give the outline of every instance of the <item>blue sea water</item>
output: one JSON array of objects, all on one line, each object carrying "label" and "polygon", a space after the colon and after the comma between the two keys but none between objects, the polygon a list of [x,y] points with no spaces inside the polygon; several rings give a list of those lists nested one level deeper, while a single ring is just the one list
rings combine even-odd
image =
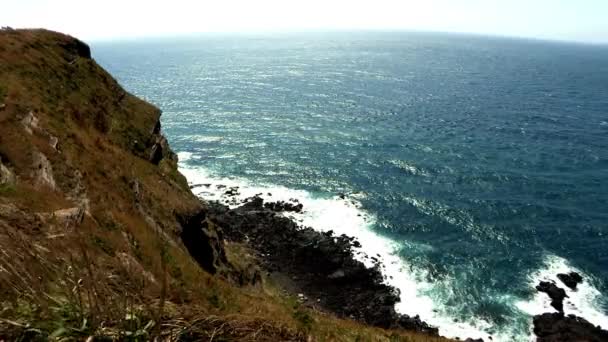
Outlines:
[{"label": "blue sea water", "polygon": [[578,292],[569,291],[565,310],[608,328],[608,96],[608,47],[445,34],[356,32],[258,35],[207,35],[169,39],[92,43],[94,57],[131,92],[161,107],[163,130],[181,158],[180,166],[191,182],[213,183],[211,189],[198,191],[202,197],[225,200],[215,184],[239,184],[244,196],[257,192],[274,193],[269,198],[302,197],[307,212],[295,218],[318,229],[332,229],[359,237],[365,253],[382,257],[388,282],[401,289],[403,301],[397,310],[410,314],[418,314],[447,336],[480,337],[503,341],[525,341],[530,338],[531,316],[553,310],[544,295],[537,294],[533,286],[541,279],[554,279],[558,271],[579,270],[586,278]]}]

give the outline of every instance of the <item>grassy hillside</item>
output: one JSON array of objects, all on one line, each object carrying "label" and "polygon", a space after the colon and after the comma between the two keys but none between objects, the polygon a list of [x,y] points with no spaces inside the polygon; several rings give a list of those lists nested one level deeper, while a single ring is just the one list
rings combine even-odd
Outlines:
[{"label": "grassy hillside", "polygon": [[[0,35],[0,340],[85,340],[92,335],[98,340],[148,340],[154,337],[164,340],[359,341],[440,341],[444,339],[400,331],[392,331],[369,327],[307,308],[266,279],[261,282],[244,281],[256,270],[255,259],[246,245],[224,242],[212,222],[204,218],[205,206],[190,192],[186,180],[177,170],[175,156],[160,133],[159,109],[129,94],[91,58],[88,46],[72,37],[44,30],[1,30]],[[203,217],[198,223],[206,229],[200,247],[209,264],[205,270],[193,259],[180,238],[194,219]]]}]

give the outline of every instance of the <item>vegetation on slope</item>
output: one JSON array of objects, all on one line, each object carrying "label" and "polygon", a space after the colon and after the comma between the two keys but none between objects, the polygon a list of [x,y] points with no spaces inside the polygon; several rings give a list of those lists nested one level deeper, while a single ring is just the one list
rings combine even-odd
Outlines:
[{"label": "vegetation on slope", "polygon": [[[84,340],[92,336],[96,340],[160,340],[375,341],[439,341],[443,339],[401,331],[392,331],[369,327],[308,308],[267,280],[260,282],[241,282],[255,272],[254,260],[246,245],[224,242],[211,221],[200,216],[207,208],[190,191],[184,177],[177,171],[176,158],[160,133],[160,110],[129,94],[92,59],[87,45],[71,37],[44,30],[1,30],[0,35],[0,340]],[[199,244],[209,263],[205,270],[192,257],[179,238],[193,222],[205,228]]]}]

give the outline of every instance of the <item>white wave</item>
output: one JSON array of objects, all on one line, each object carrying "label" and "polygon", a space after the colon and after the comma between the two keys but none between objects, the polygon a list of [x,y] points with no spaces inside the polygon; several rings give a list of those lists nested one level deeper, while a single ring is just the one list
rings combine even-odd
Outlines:
[{"label": "white wave", "polygon": [[[396,309],[399,313],[411,316],[419,315],[422,320],[438,328],[441,335],[452,338],[482,338],[487,341],[490,335],[487,331],[493,327],[490,323],[478,317],[472,317],[466,322],[454,321],[429,294],[437,283],[428,282],[426,272],[417,268],[399,256],[400,245],[388,238],[377,234],[371,228],[376,222],[376,218],[362,209],[359,200],[366,196],[362,193],[356,193],[343,199],[338,196],[330,197],[317,197],[309,192],[268,184],[253,184],[245,179],[221,177],[216,176],[204,168],[190,166],[180,161],[180,170],[191,184],[202,185],[191,189],[195,194],[203,198],[220,201],[232,208],[237,207],[242,199],[258,195],[266,201],[287,201],[297,198],[304,207],[303,212],[286,214],[297,222],[320,231],[333,230],[337,235],[344,234],[356,237],[362,245],[362,249],[355,249],[355,257],[369,267],[374,265],[371,256],[383,262],[382,272],[387,284],[399,289],[401,302],[396,305]],[[493,340],[498,342],[514,340],[509,333],[491,335]],[[226,188],[238,187],[237,202],[225,195]]]},{"label": "white wave", "polygon": [[430,175],[428,172],[421,168],[413,164],[406,161],[400,160],[390,160],[389,163],[402,170],[412,175],[419,176],[429,177]]},{"label": "white wave", "polygon": [[189,152],[179,152],[178,154],[177,152],[178,159],[180,163],[185,162],[193,158],[193,153]]},{"label": "white wave", "polygon": [[[546,256],[543,268],[529,275],[529,285],[532,289],[542,281],[552,281],[565,290],[568,297],[564,301],[564,312],[566,315],[573,314],[587,320],[595,325],[599,325],[604,328],[608,327],[608,317],[599,306],[599,301],[601,294],[590,282],[591,277],[580,270],[569,264],[567,260],[555,255]],[[536,315],[548,312],[557,312],[550,304],[551,300],[545,293],[537,292],[531,300],[527,301],[520,301],[515,304],[519,309],[531,315]],[[571,272],[578,272],[583,278],[583,282],[577,286],[577,290],[572,290],[564,285],[556,276],[560,273],[568,273]]]},{"label": "white wave", "polygon": [[189,141],[196,142],[208,143],[213,142],[218,142],[222,140],[223,140],[223,138],[219,136],[215,136],[197,135],[187,135],[189,136],[184,136],[183,138]]}]

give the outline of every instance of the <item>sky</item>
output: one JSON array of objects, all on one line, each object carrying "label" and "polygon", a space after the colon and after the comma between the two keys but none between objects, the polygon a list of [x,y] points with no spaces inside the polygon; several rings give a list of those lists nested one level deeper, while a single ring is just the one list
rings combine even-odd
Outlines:
[{"label": "sky", "polygon": [[168,36],[207,32],[275,32],[317,30],[404,30],[453,32],[599,43],[608,43],[608,0],[211,0],[87,0],[7,0],[0,10],[0,26],[23,27],[41,27],[63,32],[90,41],[143,37]]}]

